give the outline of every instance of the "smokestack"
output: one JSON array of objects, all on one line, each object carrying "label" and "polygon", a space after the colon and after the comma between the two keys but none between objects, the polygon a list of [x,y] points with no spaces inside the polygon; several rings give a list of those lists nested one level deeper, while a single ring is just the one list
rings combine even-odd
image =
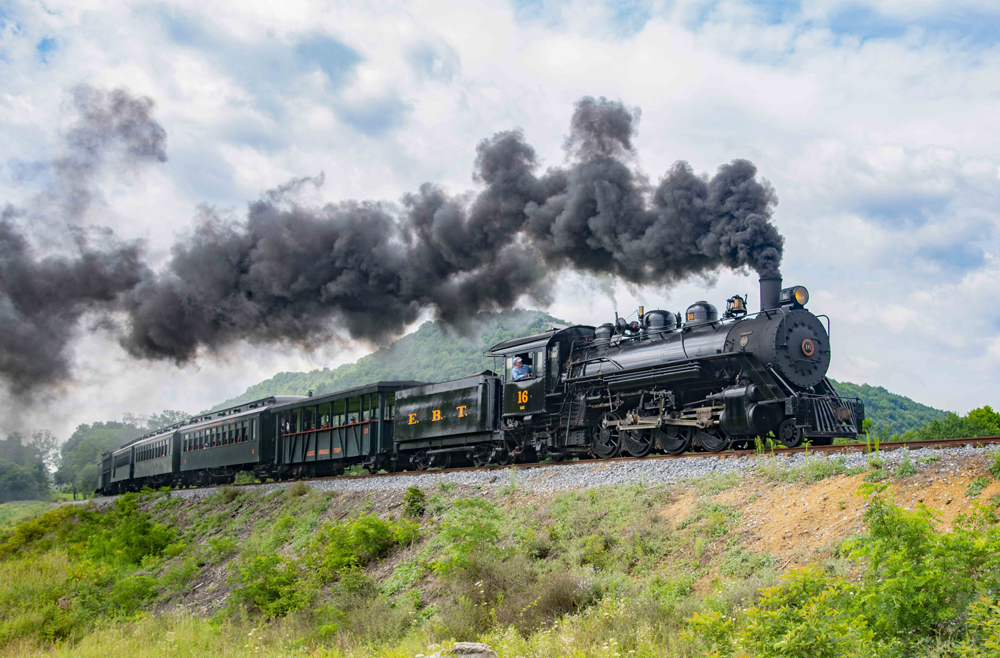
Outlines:
[{"label": "smokestack", "polygon": [[779,299],[782,282],[782,277],[770,276],[768,277],[761,277],[759,281],[760,287],[760,301],[761,305],[760,310],[763,311],[776,309],[780,307]]}]

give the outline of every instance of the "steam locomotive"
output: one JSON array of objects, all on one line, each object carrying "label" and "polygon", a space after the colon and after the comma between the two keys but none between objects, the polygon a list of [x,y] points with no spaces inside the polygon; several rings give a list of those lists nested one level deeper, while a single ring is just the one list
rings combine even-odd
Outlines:
[{"label": "steam locomotive", "polygon": [[[251,471],[256,477],[278,479],[340,474],[347,466],[362,465],[371,472],[578,458],[642,457],[652,452],[719,451],[746,447],[762,437],[788,447],[858,436],[865,414],[861,400],[840,397],[826,376],[830,363],[829,318],[806,311],[810,293],[802,286],[782,288],[780,277],[760,278],[761,311],[749,314],[746,297],[730,297],[723,315],[709,302],[695,302],[681,314],[640,308],[634,321],[622,319],[598,326],[553,327],[547,332],[499,343],[487,351],[498,373],[487,371],[449,382],[386,381],[315,397],[275,396],[194,418],[149,434],[101,458],[98,492],[108,494],[150,486],[212,484],[232,481],[239,471]],[[515,358],[531,368],[528,377],[514,378]]]}]

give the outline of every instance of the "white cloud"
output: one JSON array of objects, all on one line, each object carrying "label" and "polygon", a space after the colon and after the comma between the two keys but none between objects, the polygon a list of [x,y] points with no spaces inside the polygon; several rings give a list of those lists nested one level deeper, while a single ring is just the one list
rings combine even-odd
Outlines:
[{"label": "white cloud", "polygon": [[[679,157],[705,172],[737,156],[752,159],[780,197],[776,221],[786,237],[785,280],[810,286],[815,310],[832,316],[835,353],[832,375],[881,384],[930,404],[961,410],[996,400],[1000,387],[995,371],[1000,327],[997,245],[1000,135],[1000,49],[991,43],[934,30],[933,20],[950,8],[990,13],[993,2],[818,2],[765,21],[757,4],[732,0],[710,7],[689,1],[654,7],[639,31],[624,29],[611,4],[546,3],[544,13],[528,16],[505,3],[403,2],[329,6],[310,2],[173,3],[158,10],[139,2],[54,2],[41,7],[19,4],[0,28],[0,153],[0,200],[20,203],[39,183],[14,180],[17,163],[47,160],[57,153],[66,119],[65,93],[75,84],[124,85],[157,100],[157,116],[168,131],[169,163],[132,181],[105,181],[107,207],[99,219],[123,235],[148,239],[153,256],[164,258],[175,235],[189,230],[196,206],[205,201],[239,209],[263,190],[293,177],[326,173],[325,197],[395,199],[430,179],[455,192],[469,188],[475,143],[499,130],[521,125],[546,165],[559,164],[572,103],[584,94],[609,96],[643,108],[638,140],[639,160],[654,181]],[[78,388],[60,397],[59,431],[64,434],[77,423],[167,407],[203,408],[275,372],[348,360],[344,353],[314,356],[289,348],[237,348],[224,359],[203,359],[197,368],[129,364],[111,341],[93,339],[82,347]],[[722,272],[714,286],[695,281],[665,293],[615,287],[615,299],[622,313],[642,304],[678,310],[703,297],[720,304],[731,292],[757,292],[752,277]],[[569,276],[559,286],[552,311],[566,319],[595,323],[609,318],[613,304],[592,280]],[[360,61],[335,84],[319,66],[295,66],[296,46],[320,35],[356,52]],[[832,28],[829,20],[862,5],[905,28],[888,36],[856,35]],[[43,36],[57,39],[58,48],[44,64],[34,49]]]}]

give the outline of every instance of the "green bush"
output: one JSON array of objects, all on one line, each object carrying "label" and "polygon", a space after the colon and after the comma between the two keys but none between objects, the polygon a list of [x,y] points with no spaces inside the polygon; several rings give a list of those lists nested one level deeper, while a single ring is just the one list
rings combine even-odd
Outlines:
[{"label": "green bush", "polygon": [[109,514],[90,517],[92,523],[98,525],[99,529],[91,533],[87,542],[89,553],[94,557],[102,561],[136,565],[146,557],[159,555],[171,544],[176,536],[176,531],[150,520],[150,514],[138,511],[139,497],[135,494],[126,494],[116,498],[114,510]]},{"label": "green bush", "polygon": [[418,525],[407,520],[388,521],[372,515],[365,514],[350,522],[329,522],[319,527],[304,550],[303,561],[309,570],[322,582],[330,582],[338,578],[343,570],[366,564],[383,556],[389,549],[398,544],[408,545],[415,541],[419,534]]},{"label": "green bush", "polygon": [[408,516],[415,518],[422,517],[426,509],[426,495],[418,486],[411,486],[406,491],[402,500],[404,511]]},{"label": "green bush", "polygon": [[505,521],[505,516],[495,504],[482,499],[457,499],[444,515],[435,540],[440,552],[432,567],[437,573],[444,574],[455,568],[465,566],[471,552],[478,550],[497,555],[501,553],[499,545],[500,531]]},{"label": "green bush", "polygon": [[259,478],[251,471],[244,470],[237,473],[234,479],[234,484],[239,485],[255,484],[260,482]]},{"label": "green bush", "polygon": [[111,592],[110,603],[118,613],[125,615],[131,615],[157,596],[157,580],[148,576],[139,575],[126,577],[115,582]]},{"label": "green bush", "polygon": [[303,608],[311,602],[311,597],[307,592],[306,588],[300,587],[300,575],[295,565],[278,554],[269,553],[248,556],[237,566],[235,574],[229,578],[229,583],[235,586],[230,595],[230,610],[244,609],[258,612],[268,619],[284,616],[290,612]]}]

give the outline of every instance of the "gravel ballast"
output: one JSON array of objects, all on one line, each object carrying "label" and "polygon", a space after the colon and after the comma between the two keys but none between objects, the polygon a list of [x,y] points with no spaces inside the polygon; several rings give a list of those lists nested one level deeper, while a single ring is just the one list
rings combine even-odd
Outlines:
[{"label": "gravel ballast", "polygon": [[[586,461],[529,467],[449,472],[432,472],[361,478],[330,478],[305,481],[308,486],[321,491],[383,492],[404,490],[413,485],[425,489],[444,484],[452,484],[481,489],[514,488],[542,493],[579,490],[597,487],[640,483],[650,486],[679,483],[712,475],[734,472],[751,474],[759,467],[797,468],[819,460],[842,460],[845,468],[867,467],[870,460],[877,458],[890,469],[903,461],[905,448],[874,454],[859,451],[828,453],[726,457],[709,456],[674,459],[651,459],[620,462],[604,462]],[[968,445],[954,448],[908,450],[911,461],[920,471],[926,468],[919,463],[919,458],[936,455],[941,459],[934,467],[957,471],[967,467],[970,460],[980,460],[990,453],[981,447]],[[218,487],[173,490],[172,496],[183,498],[208,496],[216,492]],[[248,486],[262,492],[282,491],[294,482],[285,481]],[[111,498],[96,498],[93,502],[100,503]]]}]

